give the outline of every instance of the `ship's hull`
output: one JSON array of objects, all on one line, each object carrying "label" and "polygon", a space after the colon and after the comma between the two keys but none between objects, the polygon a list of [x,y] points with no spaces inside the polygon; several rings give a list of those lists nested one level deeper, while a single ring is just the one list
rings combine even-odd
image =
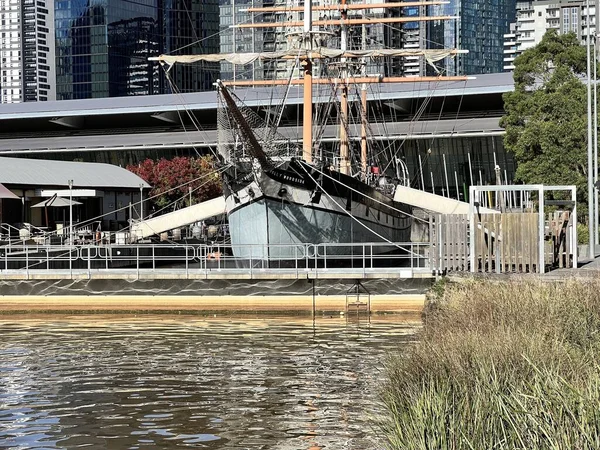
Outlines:
[{"label": "ship's hull", "polygon": [[336,176],[339,182],[331,178],[321,178],[317,186],[316,180],[317,172],[312,172],[307,164],[300,162],[293,162],[276,172],[261,172],[255,175],[244,184],[226,191],[226,206],[229,222],[229,228],[234,254],[237,258],[257,260],[292,260],[319,255],[331,257],[362,254],[362,248],[347,244],[379,243],[383,245],[368,246],[368,253],[379,254],[392,251],[396,248],[388,243],[406,242],[410,239],[411,220],[407,206],[393,201],[361,182],[333,171],[326,174]]}]

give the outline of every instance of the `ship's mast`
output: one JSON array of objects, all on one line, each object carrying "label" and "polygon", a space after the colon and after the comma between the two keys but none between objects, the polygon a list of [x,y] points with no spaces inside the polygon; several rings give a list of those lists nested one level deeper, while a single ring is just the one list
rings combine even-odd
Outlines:
[{"label": "ship's mast", "polygon": [[[341,68],[340,78],[342,79],[341,88],[340,121],[340,164],[339,171],[344,174],[349,174],[350,170],[349,147],[347,127],[348,123],[348,85],[346,81],[348,74],[347,62],[346,58],[341,58]],[[347,49],[347,27],[345,23],[347,20],[347,11],[345,8],[346,0],[341,0],[341,31],[340,48],[344,53]]]},{"label": "ship's mast", "polygon": [[[365,82],[361,86],[361,159],[361,171],[363,180],[366,180],[367,176],[367,119],[368,121],[367,112],[367,86]],[[362,28],[362,49],[366,51],[366,27],[363,23]],[[366,77],[366,59],[362,59],[361,76]]]},{"label": "ship's mast", "polygon": [[[312,0],[304,0],[304,5],[280,7],[248,8],[249,12],[266,12],[293,11],[304,12],[303,21],[290,21],[235,24],[235,28],[303,28],[301,48],[286,52],[267,52],[246,54],[244,59],[241,54],[163,55],[148,58],[152,61],[157,61],[170,67],[177,62],[188,64],[203,60],[214,62],[225,61],[235,64],[247,64],[258,59],[266,59],[300,60],[303,70],[303,79],[243,80],[219,83],[223,86],[248,86],[303,85],[303,159],[309,163],[313,163],[313,84],[333,84],[341,86],[340,125],[340,152],[339,171],[346,174],[350,172],[348,129],[349,116],[348,97],[348,87],[352,84],[362,83],[361,96],[361,172],[365,179],[367,175],[367,97],[366,84],[459,81],[468,80],[468,76],[448,76],[388,77],[381,75],[367,75],[365,57],[391,57],[424,56],[430,63],[451,56],[468,52],[464,50],[452,49],[430,50],[415,50],[393,49],[366,51],[365,25],[375,23],[398,23],[455,20],[455,16],[438,16],[382,17],[374,21],[365,17],[358,19],[348,18],[348,11],[394,8],[401,8],[409,6],[425,6],[447,4],[448,0],[416,0],[400,2],[378,3],[348,3],[344,0],[337,4],[317,5],[313,7]],[[341,25],[341,39],[339,52],[320,46],[314,47],[312,26],[332,26]],[[338,78],[313,78],[313,60],[325,60],[341,57]],[[363,51],[348,50],[348,26],[363,25]],[[359,58],[364,62],[360,76],[350,75],[347,60]],[[312,21],[312,10],[336,12],[340,14],[339,19],[324,18]]]},{"label": "ship's mast", "polygon": [[[307,163],[312,163],[312,114],[313,110],[312,85],[312,61],[309,53],[308,56],[302,63],[304,67],[304,73],[303,82],[304,86],[303,93],[304,91],[303,99],[304,103],[303,108],[303,158]],[[303,35],[304,43],[304,48],[308,53],[312,48],[312,0],[304,0],[304,31]]]}]

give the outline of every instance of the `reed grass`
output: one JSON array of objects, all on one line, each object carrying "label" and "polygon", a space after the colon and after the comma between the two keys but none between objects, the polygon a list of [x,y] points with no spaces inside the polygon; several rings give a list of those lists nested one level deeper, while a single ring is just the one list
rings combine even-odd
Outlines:
[{"label": "reed grass", "polygon": [[570,281],[559,283],[546,283],[530,281],[507,281],[499,282],[471,280],[436,287],[424,314],[424,327],[416,343],[404,353],[391,356],[386,365],[387,380],[381,394],[389,415],[382,424],[388,447],[396,449],[476,449],[600,449],[600,281]]}]

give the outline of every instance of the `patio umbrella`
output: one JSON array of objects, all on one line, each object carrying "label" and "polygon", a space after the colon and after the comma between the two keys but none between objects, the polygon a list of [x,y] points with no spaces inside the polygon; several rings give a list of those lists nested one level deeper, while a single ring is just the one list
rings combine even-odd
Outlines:
[{"label": "patio umbrella", "polygon": [[67,207],[71,205],[81,205],[82,203],[74,200],[70,200],[65,198],[54,196],[37,204],[32,206],[32,208],[53,207]]},{"label": "patio umbrella", "polygon": [[[68,198],[59,197],[55,194],[54,196],[37,204],[32,206],[32,208],[45,208],[46,226],[48,226],[48,214],[47,207],[68,207],[72,205],[81,205],[82,203],[74,200],[66,199]],[[64,216],[63,219],[64,222]]]},{"label": "patio umbrella", "polygon": [[16,195],[3,185],[0,182],[0,223],[2,223],[2,199],[13,199],[20,200],[20,197]]}]

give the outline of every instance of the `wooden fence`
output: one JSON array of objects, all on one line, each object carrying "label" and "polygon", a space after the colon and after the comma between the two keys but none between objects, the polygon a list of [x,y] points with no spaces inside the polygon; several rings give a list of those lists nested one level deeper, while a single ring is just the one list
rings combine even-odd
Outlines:
[{"label": "wooden fence", "polygon": [[432,246],[430,257],[432,270],[442,273],[452,271],[469,271],[469,237],[468,239],[469,217],[467,214],[458,214],[444,215],[438,214],[432,216],[430,223],[430,238],[433,245]]},{"label": "wooden fence", "polygon": [[[432,270],[442,273],[454,271],[470,271],[471,250],[474,252],[475,272],[492,273],[514,272],[523,273],[540,272],[540,234],[539,213],[526,213],[477,214],[474,219],[474,230],[469,230],[469,215],[433,215],[430,226],[432,247],[430,259]],[[573,227],[572,218],[569,212],[548,213],[544,234],[544,256],[545,268],[564,268],[573,266],[570,236]],[[469,248],[470,232],[474,232],[474,249]]]}]

